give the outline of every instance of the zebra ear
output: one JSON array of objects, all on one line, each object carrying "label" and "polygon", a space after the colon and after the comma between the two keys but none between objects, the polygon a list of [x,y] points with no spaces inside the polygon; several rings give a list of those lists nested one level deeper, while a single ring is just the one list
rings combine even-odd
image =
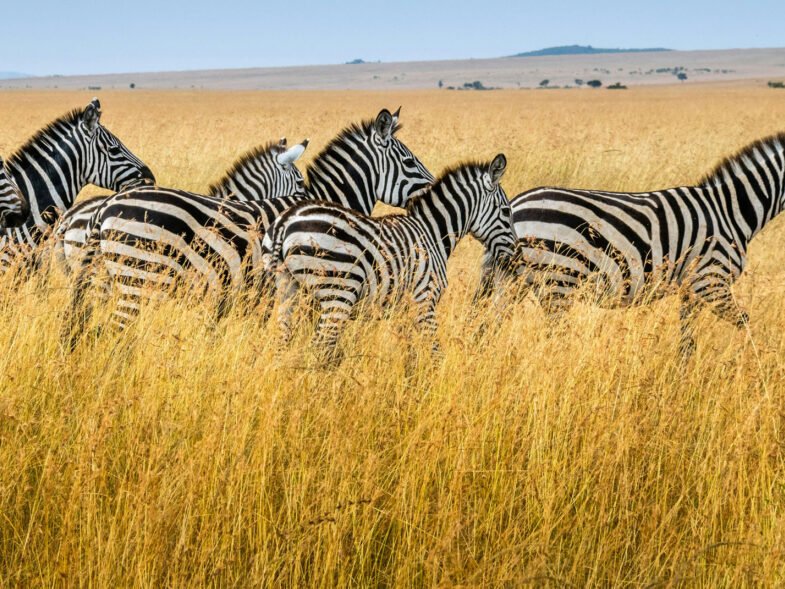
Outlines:
[{"label": "zebra ear", "polygon": [[498,185],[498,184],[506,169],[507,163],[506,157],[503,153],[499,153],[490,164],[488,169],[488,173],[494,186]]},{"label": "zebra ear", "polygon": [[82,115],[82,121],[89,135],[91,135],[95,132],[99,125],[101,115],[100,104],[97,98],[94,98],[85,108]]},{"label": "zebra ear", "polygon": [[387,109],[383,109],[377,116],[374,124],[374,128],[377,134],[382,138],[386,140],[391,136],[395,122],[393,116]]},{"label": "zebra ear", "polygon": [[287,141],[286,137],[282,137],[279,141],[279,147],[285,148],[287,145]]},{"label": "zebra ear", "polygon": [[293,164],[304,152],[308,144],[307,138],[303,143],[293,146],[286,151],[278,155],[277,158],[278,163],[284,166]]}]

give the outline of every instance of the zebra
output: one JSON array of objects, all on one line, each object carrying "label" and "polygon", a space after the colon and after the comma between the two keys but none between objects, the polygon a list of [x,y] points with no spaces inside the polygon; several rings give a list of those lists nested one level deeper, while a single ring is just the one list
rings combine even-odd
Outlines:
[{"label": "zebra", "polygon": [[331,360],[338,358],[335,351],[342,328],[359,302],[364,299],[386,307],[409,295],[416,306],[416,324],[433,339],[433,351],[438,354],[436,306],[447,284],[447,261],[460,239],[468,233],[483,243],[490,259],[501,260],[512,256],[514,243],[510,206],[500,181],[506,167],[506,157],[500,153],[489,163],[468,162],[446,170],[431,188],[407,202],[406,213],[375,218],[329,203],[319,202],[303,203],[290,208],[270,226],[263,239],[263,261],[266,273],[274,283],[278,301],[277,319],[281,329],[281,343],[286,346],[292,334],[291,318],[297,292],[304,288],[312,295],[320,313],[313,344]]},{"label": "zebra", "polygon": [[0,156],[0,229],[11,228],[21,225],[26,219],[30,211],[28,202],[17,186],[7,173],[4,167],[3,160]]},{"label": "zebra", "polygon": [[430,186],[435,178],[397,136],[400,109],[393,114],[383,108],[375,118],[348,126],[333,139],[313,161],[307,172],[306,195],[285,196],[261,201],[240,202],[168,189],[143,187],[110,197],[92,216],[84,255],[73,288],[68,320],[64,323],[64,337],[72,349],[91,308],[84,308],[84,293],[97,269],[94,259],[99,253],[110,278],[103,286],[117,284],[120,294],[111,322],[121,330],[137,313],[147,285],[170,288],[180,283],[185,274],[195,274],[205,279],[208,289],[217,294],[216,319],[224,315],[229,306],[230,295],[250,286],[257,294],[261,286],[261,237],[272,221],[288,208],[302,201],[326,200],[370,215],[376,200],[401,207],[414,195]]},{"label": "zebra", "polygon": [[745,267],[748,243],[785,205],[785,132],[753,142],[724,160],[695,185],[641,193],[624,193],[544,187],[522,193],[512,200],[513,219],[517,240],[512,266],[523,281],[524,291],[531,290],[549,312],[560,313],[571,304],[575,289],[590,277],[597,281],[602,305],[612,307],[644,304],[673,292],[680,295],[680,353],[685,361],[695,350],[694,325],[698,311],[707,306],[719,317],[741,327],[748,324],[748,313],[736,305],[730,288]]},{"label": "zebra", "polygon": [[[241,156],[218,181],[209,187],[209,194],[214,197],[243,201],[251,201],[290,195],[305,195],[304,178],[295,163],[308,147],[309,139],[287,149],[287,138],[282,138],[278,143],[269,143],[252,149]],[[110,196],[97,196],[77,203],[63,215],[54,232],[54,239],[56,256],[67,273],[78,271],[82,253],[87,237],[87,226],[90,219],[97,210],[105,204]]]},{"label": "zebra", "polygon": [[7,171],[29,204],[30,212],[23,225],[14,229],[6,229],[0,237],[0,268],[6,269],[19,259],[36,262],[35,253],[61,212],[70,208],[81,189],[90,184],[116,191],[135,185],[152,183],[156,180],[150,169],[113,134],[100,123],[101,105],[95,97],[84,109],[75,109],[55,120],[39,131],[5,161]]}]

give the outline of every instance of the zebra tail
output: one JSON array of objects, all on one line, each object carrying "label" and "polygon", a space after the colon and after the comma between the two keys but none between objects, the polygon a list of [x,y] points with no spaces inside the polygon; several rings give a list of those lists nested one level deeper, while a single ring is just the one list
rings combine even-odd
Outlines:
[{"label": "zebra tail", "polygon": [[264,274],[269,281],[274,281],[275,275],[279,270],[284,261],[283,256],[283,240],[285,232],[276,220],[268,229],[262,242],[262,263]]}]

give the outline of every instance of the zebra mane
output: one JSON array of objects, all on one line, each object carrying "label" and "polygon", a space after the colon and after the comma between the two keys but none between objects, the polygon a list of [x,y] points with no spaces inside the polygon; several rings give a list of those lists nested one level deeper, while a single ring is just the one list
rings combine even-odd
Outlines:
[{"label": "zebra mane", "polygon": [[[311,174],[323,157],[335,148],[335,146],[341,144],[346,140],[355,137],[368,137],[372,132],[374,127],[375,119],[370,118],[357,123],[350,124],[341,131],[319,152],[312,162],[307,171],[309,185],[311,178]],[[393,136],[404,126],[396,122],[391,131],[391,136]]]},{"label": "zebra mane", "polygon": [[782,132],[754,141],[742,148],[732,155],[724,158],[720,163],[715,166],[713,170],[701,178],[699,185],[704,186],[713,185],[718,181],[723,182],[726,171],[732,174],[734,167],[744,163],[745,159],[755,159],[755,154],[756,150],[765,154],[768,149],[781,149],[785,148],[785,132]]},{"label": "zebra mane", "polygon": [[218,181],[209,186],[208,191],[211,195],[219,190],[236,174],[250,164],[264,156],[271,154],[277,155],[287,150],[281,147],[278,142],[272,141],[266,144],[255,147],[247,151],[237,159]]},{"label": "zebra mane", "polygon": [[84,113],[84,108],[75,108],[54,120],[34,133],[25,143],[6,158],[6,163],[17,162],[26,151],[42,140],[48,138],[59,126],[76,126],[80,121]]},{"label": "zebra mane", "polygon": [[484,172],[489,168],[491,162],[484,162],[477,160],[464,160],[466,161],[451,165],[444,169],[440,175],[429,188],[410,198],[407,202],[405,207],[408,212],[411,206],[425,198],[439,187],[452,175],[460,172],[481,177]]}]

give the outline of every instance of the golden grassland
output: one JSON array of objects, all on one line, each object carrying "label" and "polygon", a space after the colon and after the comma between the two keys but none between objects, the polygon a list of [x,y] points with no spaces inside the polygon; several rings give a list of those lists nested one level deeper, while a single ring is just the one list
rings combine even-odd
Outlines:
[{"label": "golden grassland", "polygon": [[[684,371],[679,367],[676,300],[666,299],[646,308],[612,312],[580,304],[553,330],[533,302],[520,303],[496,330],[475,339],[470,296],[477,283],[480,247],[467,239],[450,262],[451,285],[439,308],[443,361],[429,362],[428,343],[412,332],[406,312],[393,321],[356,321],[342,338],[346,360],[332,372],[320,369],[306,351],[309,330],[300,328],[294,348],[276,360],[275,330],[254,313],[235,312],[215,328],[204,306],[180,299],[149,307],[127,332],[89,338],[70,356],[59,347],[59,323],[67,301],[67,280],[56,270],[24,281],[5,276],[0,282],[0,573],[3,586],[474,586],[771,587],[785,585],[785,237],[778,219],[752,243],[749,267],[734,292],[752,316],[749,330],[740,331],[705,314],[698,323],[698,353]],[[161,184],[202,191],[246,148],[282,136],[313,139],[303,165],[346,123],[403,104],[401,137],[434,172],[465,158],[488,158],[504,150],[510,163],[503,183],[509,196],[542,183],[639,191],[695,181],[725,154],[785,126],[785,99],[775,91],[741,86],[690,86],[627,90],[379,93],[277,92],[101,92],[105,123],[153,168]],[[0,153],[8,155],[43,123],[92,97],[78,92],[0,92]]]}]

